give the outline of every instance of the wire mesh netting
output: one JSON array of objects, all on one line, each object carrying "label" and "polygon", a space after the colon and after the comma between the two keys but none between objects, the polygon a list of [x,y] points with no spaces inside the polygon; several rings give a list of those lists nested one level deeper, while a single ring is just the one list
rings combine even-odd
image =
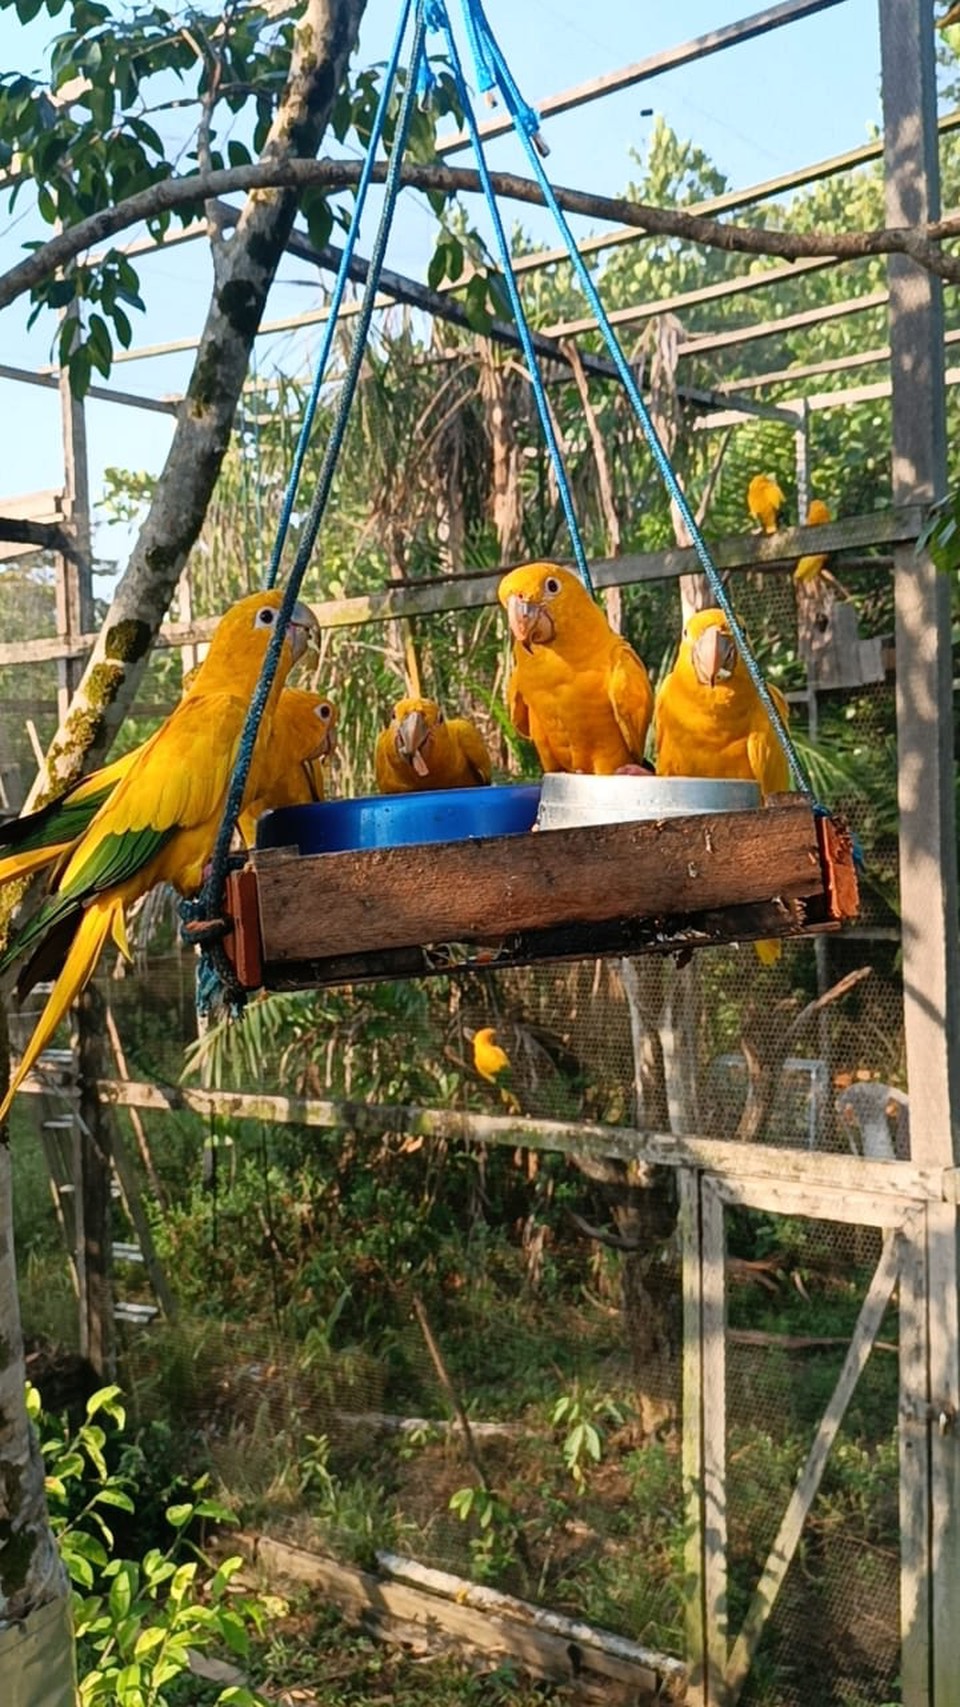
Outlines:
[{"label": "wire mesh netting", "polygon": [[[738,1632],[771,1550],[778,1551],[778,1532],[840,1376],[856,1319],[881,1252],[878,1230],[738,1209],[729,1216],[729,1302],[726,1435],[731,1634]],[[828,1701],[842,1707],[865,1707],[899,1699],[898,1310],[889,1307],[845,1412],[769,1620],[763,1629],[742,1699],[750,1707],[810,1707]],[[776,1273],[778,1292],[775,1329],[757,1331],[752,1293]]]},{"label": "wire mesh netting", "polygon": [[[836,938],[785,943],[776,965],[762,965],[750,943],[700,950],[684,965],[647,956],[275,995],[251,1004],[241,1025],[212,1029],[186,1081],[307,1097],[329,1106],[321,1125],[143,1110],[141,1138],[121,1108],[115,1121],[138,1165],[157,1253],[178,1294],[176,1322],[117,1320],[121,1378],[147,1435],[158,1481],[173,1481],[185,1455],[207,1464],[247,1525],[356,1564],[397,1553],[591,1620],[662,1653],[683,1654],[686,1522],[681,1473],[682,1291],[675,1172],[578,1151],[573,1129],[584,1123],[889,1159],[909,1155],[897,917],[894,711],[883,648],[892,626],[888,567],[842,570],[870,656],[840,643],[832,604],[805,614],[819,669],[849,676],[810,695],[792,577],[736,574],[730,586],[764,667],[791,697],[791,721],[822,796],[847,814],[866,851],[859,927]],[[739,1211],[728,1216],[728,1501],[732,1634],[738,1627],[835,1381],[879,1247],[876,1231]],[[897,1699],[896,1322],[892,1310],[844,1422],[747,1683],[750,1707],[858,1707]],[[70,1100],[55,1092],[18,1100],[14,1113],[24,1323],[33,1348],[77,1346],[75,1300],[44,1174],[56,1147],[68,1198],[70,1131]],[[176,946],[176,914],[161,907],[142,930],[135,969],[106,963],[100,976],[132,1080],[177,1082],[195,1035],[192,964]],[[363,672],[371,641],[362,629],[329,636],[322,669],[341,702],[341,754],[331,794],[372,787],[370,722],[400,690],[406,642],[398,628],[373,695]],[[503,688],[503,633],[490,611],[458,652],[440,651],[440,617],[412,625],[419,656],[447,700],[458,669],[501,774],[516,775],[517,757],[493,708]],[[424,1106],[566,1124],[567,1135],[473,1145],[421,1134],[414,1113]],[[626,628],[652,666],[668,667],[679,624],[673,583],[627,592]],[[128,1306],[155,1303],[118,1202],[116,1289]],[[510,1061],[492,1082],[478,1072],[472,1039],[489,1026]]]}]

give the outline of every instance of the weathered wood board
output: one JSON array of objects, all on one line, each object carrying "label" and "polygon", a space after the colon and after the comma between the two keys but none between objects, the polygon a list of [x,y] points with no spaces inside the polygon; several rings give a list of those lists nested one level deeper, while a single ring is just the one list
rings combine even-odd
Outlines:
[{"label": "weathered wood board", "polygon": [[836,920],[825,890],[817,822],[807,799],[786,795],[765,810],[597,826],[460,842],[304,856],[278,849],[257,856],[229,881],[227,911],[238,927],[226,945],[247,987],[418,975],[458,964],[450,945],[476,945],[480,963],[512,964],[590,954],[623,954],[832,927]]},{"label": "weathered wood board", "polygon": [[626,1639],[442,1573],[420,1569],[423,1579],[450,1583],[455,1593],[431,1592],[415,1582],[367,1572],[270,1537],[240,1535],[240,1546],[274,1583],[279,1578],[306,1583],[346,1614],[386,1637],[428,1652],[456,1649],[470,1656],[519,1663],[537,1676],[568,1686],[575,1701],[613,1707],[652,1707],[657,1703],[684,1701],[686,1668],[679,1660],[656,1654]]}]

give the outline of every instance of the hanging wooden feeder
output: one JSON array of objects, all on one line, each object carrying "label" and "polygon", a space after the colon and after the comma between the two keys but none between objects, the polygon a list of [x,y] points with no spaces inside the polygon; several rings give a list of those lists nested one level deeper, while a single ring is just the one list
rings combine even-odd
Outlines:
[{"label": "hanging wooden feeder", "polygon": [[226,911],[231,929],[224,944],[243,988],[281,990],[367,980],[415,977],[457,969],[506,967],[583,957],[686,951],[698,946],[835,931],[858,912],[858,891],[851,839],[840,822],[817,813],[803,796],[783,795],[762,808],[342,852],[301,854],[296,847],[273,847],[256,852],[227,878]]}]

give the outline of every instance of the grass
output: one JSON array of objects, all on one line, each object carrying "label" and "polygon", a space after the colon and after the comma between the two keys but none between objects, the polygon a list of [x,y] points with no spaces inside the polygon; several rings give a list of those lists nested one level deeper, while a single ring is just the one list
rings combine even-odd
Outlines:
[{"label": "grass", "polygon": [[304,1598],[292,1603],[269,1640],[256,1650],[250,1676],[268,1700],[308,1707],[434,1707],[558,1707],[575,1699],[567,1689],[535,1681],[513,1664],[471,1668],[455,1658],[426,1651],[413,1653],[389,1646],[357,1630],[330,1608],[316,1612]]}]

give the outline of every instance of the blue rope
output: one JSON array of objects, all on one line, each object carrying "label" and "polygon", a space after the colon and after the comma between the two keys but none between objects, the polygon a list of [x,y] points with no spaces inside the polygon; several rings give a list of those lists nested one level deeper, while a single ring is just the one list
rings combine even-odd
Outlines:
[{"label": "blue rope", "polygon": [[[579,574],[587,589],[592,592],[593,588],[587,557],[579,529],[571,491],[528,324],[513,269],[510,248],[492,186],[477,122],[467,90],[460,58],[444,0],[427,0],[426,11],[428,27],[443,32],[459,98],[465,117],[496,237],[503,276],[528,369],[532,388],[545,439],[554,469],[561,501]],[[477,76],[482,86],[486,63],[478,51]]]},{"label": "blue rope", "polygon": [[[185,920],[202,923],[193,940],[203,939],[202,922],[214,922],[204,944],[203,957],[213,963],[198,974],[198,1005],[201,1011],[208,1011],[218,982],[226,985],[230,1005],[237,1006],[240,995],[233,985],[229,964],[215,936],[216,913],[221,901],[233,832],[239,813],[263,712],[274,681],[287,628],[314,546],[329,496],[359,378],[393,216],[401,184],[402,161],[416,99],[419,67],[423,54],[425,29],[422,16],[418,7],[408,72],[387,173],[380,220],[370,259],[367,280],[333,426],[328,437],[316,487],[244,726],[215,846],[200,895],[180,909]],[[378,139],[372,134],[370,148],[372,153]]]},{"label": "blue rope", "polygon": [[291,468],[269,566],[263,583],[268,589],[275,585],[311,434],[359,233],[363,212],[375,162],[377,145],[382,137],[390,99],[393,92],[403,39],[406,32],[412,0],[404,0],[399,23],[384,77],[358,184],[353,211],[329,304],[328,317],[323,334],[314,377]]},{"label": "blue rope", "polygon": [[813,800],[814,792],[796,748],[735,613],[725,587],[655,427],[599,295],[540,160],[534,141],[540,127],[540,116],[523,99],[485,15],[481,0],[461,0],[468,37],[479,41],[484,64],[494,65],[498,84],[547,205],[561,233],[580,282],[669,493],[682,518],[712,590],[787,759],[796,788]]}]

